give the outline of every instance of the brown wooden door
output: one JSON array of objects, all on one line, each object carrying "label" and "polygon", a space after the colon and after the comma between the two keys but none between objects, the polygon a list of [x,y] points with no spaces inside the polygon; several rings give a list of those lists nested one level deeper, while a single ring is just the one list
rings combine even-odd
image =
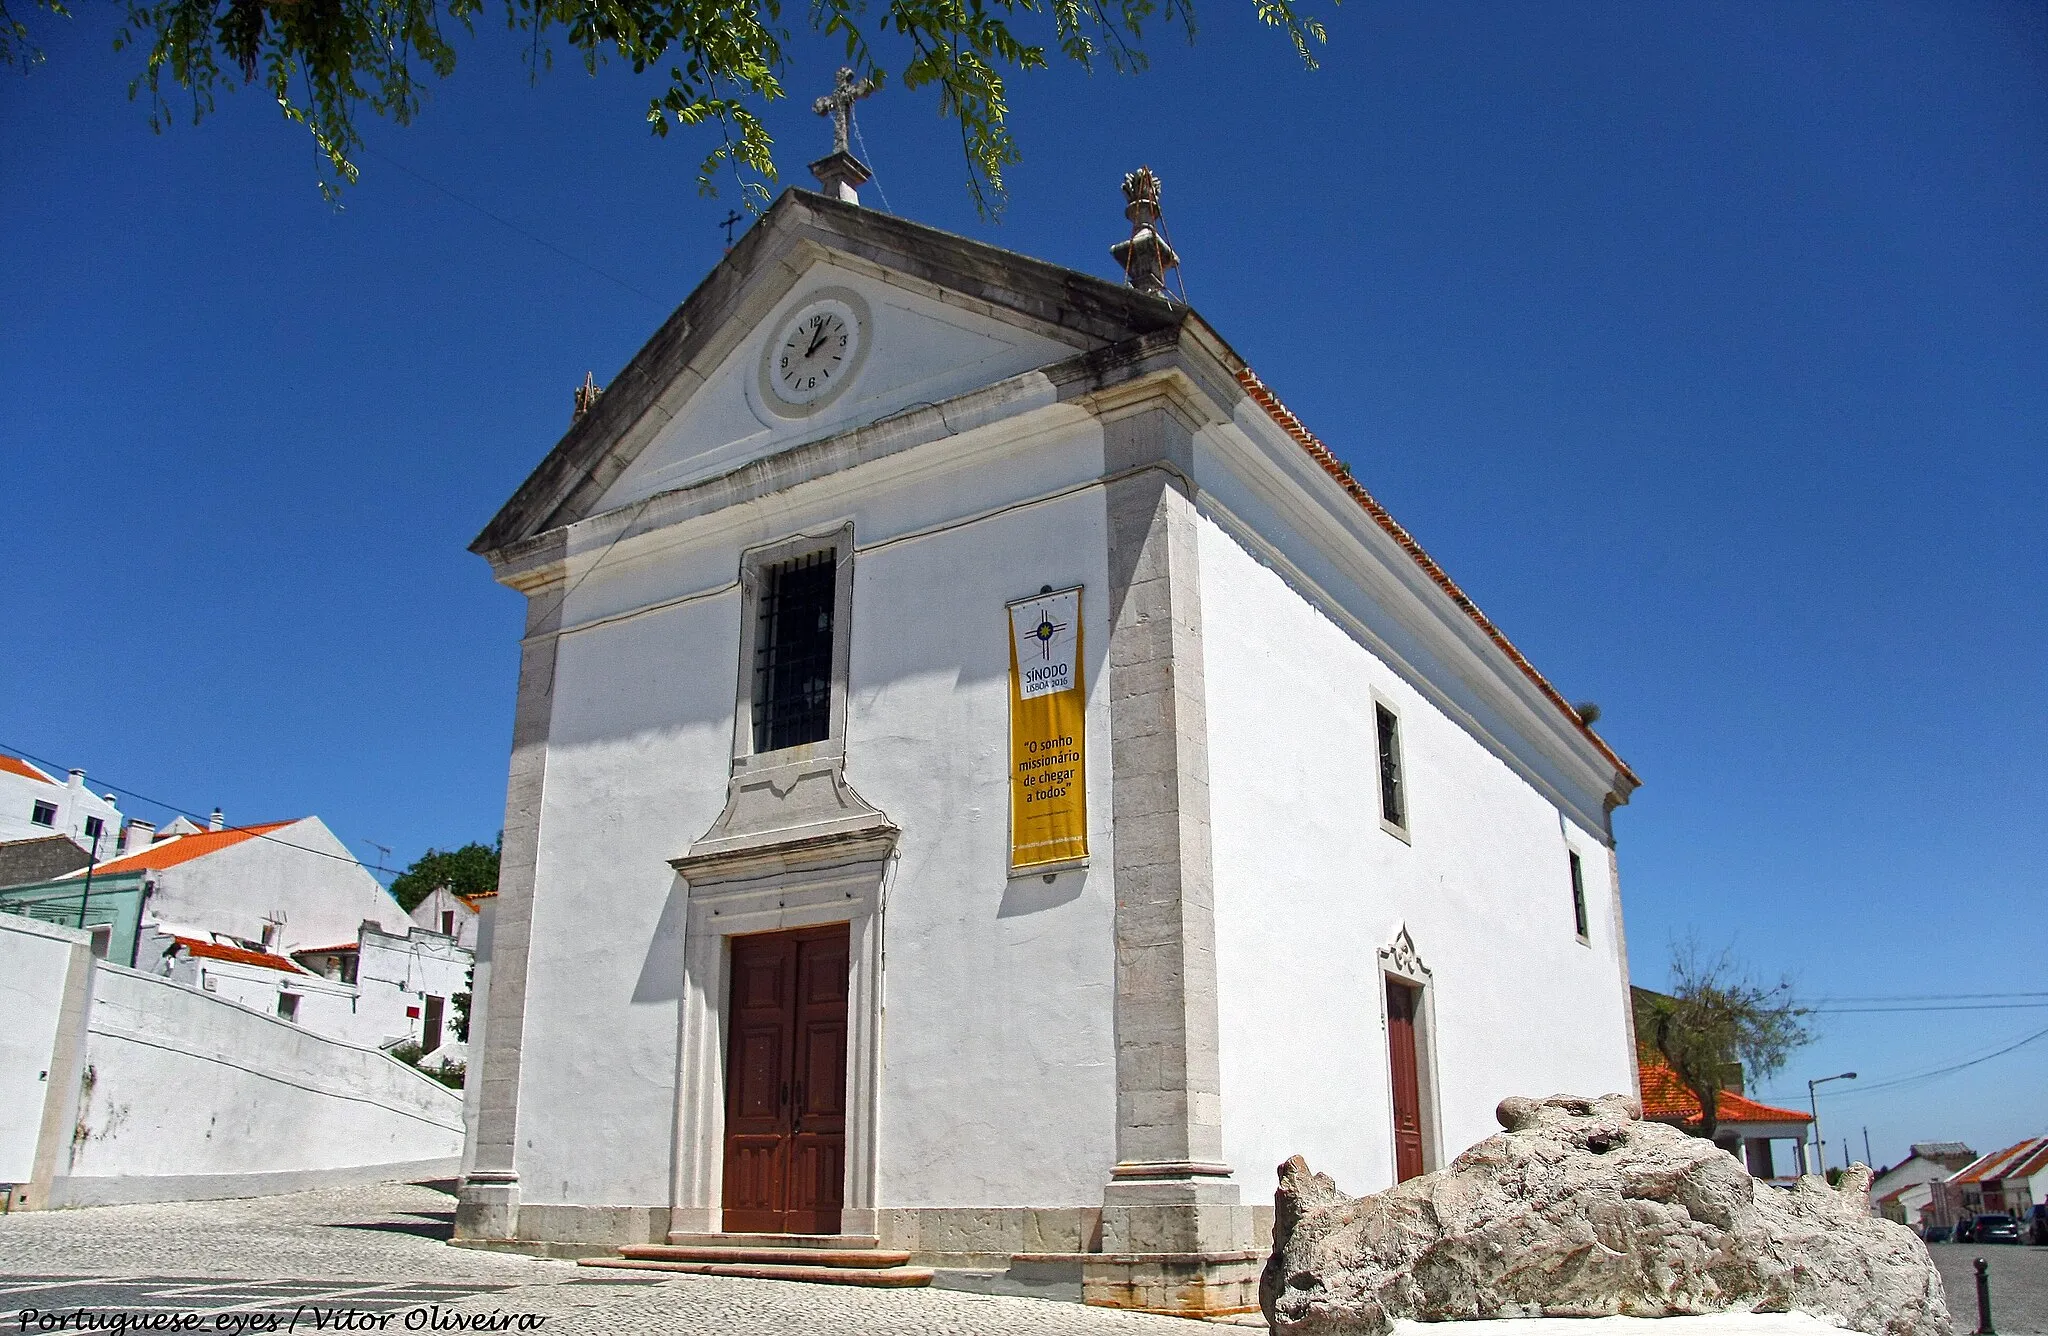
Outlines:
[{"label": "brown wooden door", "polygon": [[727,1100],[723,1227],[728,1232],[838,1233],[843,1192],[849,935],[846,924],[733,939],[728,1017]]},{"label": "brown wooden door", "polygon": [[1397,1182],[1423,1175],[1424,1166],[1415,1017],[1420,990],[1389,980],[1386,984],[1387,994],[1389,1051],[1392,1082],[1394,1136]]}]

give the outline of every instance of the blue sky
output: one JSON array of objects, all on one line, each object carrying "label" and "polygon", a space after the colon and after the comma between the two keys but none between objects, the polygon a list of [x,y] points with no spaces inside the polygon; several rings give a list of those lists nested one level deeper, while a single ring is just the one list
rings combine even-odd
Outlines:
[{"label": "blue sky", "polygon": [[[1570,697],[1601,702],[1604,732],[1646,781],[1617,819],[1633,969],[1659,984],[1672,942],[1691,933],[1820,998],[2043,992],[2048,639],[2048,18],[2035,3],[1568,4],[1356,3],[1332,11],[1323,71],[1308,75],[1241,0],[1205,0],[1192,49],[1160,27],[1144,78],[1054,72],[1012,86],[1023,159],[999,225],[974,216],[955,139],[927,96],[890,88],[861,107],[875,206],[1109,277],[1126,169],[1157,169],[1190,298]],[[36,17],[48,64],[0,84],[0,243],[12,260],[0,301],[0,494],[6,498],[0,741],[139,792],[245,821],[316,812],[369,859],[491,837],[500,826],[520,605],[464,547],[559,435],[584,372],[606,381],[719,258],[724,198],[697,195],[698,138],[651,139],[638,118],[652,85],[565,68],[530,83],[517,41],[487,22],[412,128],[369,122],[363,180],[338,212],[321,201],[312,146],[249,89],[203,125],[150,134],[103,5],[67,23]],[[1950,1076],[1864,1089],[1984,1054],[2048,1026],[2041,1008],[1835,1015],[1764,1093],[1804,1101],[1805,1077],[1858,1069],[1821,1111],[1886,1162],[1917,1139],[1965,1139],[1983,1151],[2048,1129],[2048,1038]],[[806,101],[829,84],[833,52],[801,43],[786,82],[804,98],[769,111],[789,181],[830,143]]]}]

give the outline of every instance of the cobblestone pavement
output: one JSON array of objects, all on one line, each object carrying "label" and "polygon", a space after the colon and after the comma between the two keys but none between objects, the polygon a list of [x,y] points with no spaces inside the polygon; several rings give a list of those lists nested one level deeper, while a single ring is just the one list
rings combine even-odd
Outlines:
[{"label": "cobblestone pavement", "polygon": [[719,1336],[1026,1336],[1185,1336],[1221,1328],[1043,1300],[976,1295],[936,1289],[882,1291],[696,1276],[657,1278],[606,1273],[559,1262],[447,1247],[453,1203],[445,1193],[419,1185],[380,1185],[247,1200],[93,1208],[0,1216],[0,1331],[24,1330],[19,1315],[28,1308],[47,1313],[199,1313],[208,1332],[317,1330],[313,1315],[345,1310],[364,1316],[354,1330],[456,1330],[450,1319],[513,1315],[545,1320],[522,1328],[554,1333],[715,1333]]},{"label": "cobblestone pavement", "polygon": [[1987,1263],[1994,1328],[2002,1336],[2043,1336],[2048,1333],[2048,1247],[2001,1244],[1964,1244],[1934,1243],[1928,1248],[1941,1274],[1958,1336],[1976,1331],[1978,1321],[1973,1260],[1981,1256]]}]

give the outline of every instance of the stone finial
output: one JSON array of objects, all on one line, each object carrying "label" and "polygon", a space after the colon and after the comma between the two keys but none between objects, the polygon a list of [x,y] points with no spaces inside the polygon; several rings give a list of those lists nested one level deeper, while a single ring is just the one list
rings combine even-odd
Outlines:
[{"label": "stone finial", "polygon": [[870,96],[878,87],[873,79],[857,79],[853,67],[840,67],[836,73],[833,92],[816,99],[812,107],[817,115],[832,117],[834,129],[833,153],[809,165],[824,192],[847,203],[858,205],[858,186],[871,179],[871,170],[851,153],[849,140],[854,102]]},{"label": "stone finial", "polygon": [[593,372],[587,372],[585,382],[574,390],[572,422],[579,420],[593,407],[603,391],[603,387],[596,385]]},{"label": "stone finial", "polygon": [[1148,166],[1125,176],[1122,187],[1127,203],[1125,214],[1132,225],[1131,237],[1110,247],[1112,255],[1125,270],[1128,284],[1143,294],[1170,300],[1165,285],[1165,272],[1178,266],[1178,257],[1156,228],[1161,216],[1160,197],[1162,184]]}]

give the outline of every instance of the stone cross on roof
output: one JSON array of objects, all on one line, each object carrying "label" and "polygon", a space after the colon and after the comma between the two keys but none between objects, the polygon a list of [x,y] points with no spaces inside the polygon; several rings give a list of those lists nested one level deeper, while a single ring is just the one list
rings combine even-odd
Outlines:
[{"label": "stone cross on roof", "polygon": [[873,79],[857,79],[852,67],[839,67],[833,92],[815,100],[815,114],[832,117],[834,125],[834,149],[829,155],[811,164],[810,168],[827,194],[851,204],[859,204],[857,188],[872,177],[870,169],[850,152],[849,143],[853,103],[872,94],[877,86]]},{"label": "stone cross on roof", "polygon": [[821,116],[831,116],[834,123],[834,153],[850,154],[849,137],[853,103],[870,95],[877,89],[874,81],[867,79],[856,80],[852,67],[840,67],[836,73],[834,89],[831,93],[820,97],[814,103],[814,112]]}]

